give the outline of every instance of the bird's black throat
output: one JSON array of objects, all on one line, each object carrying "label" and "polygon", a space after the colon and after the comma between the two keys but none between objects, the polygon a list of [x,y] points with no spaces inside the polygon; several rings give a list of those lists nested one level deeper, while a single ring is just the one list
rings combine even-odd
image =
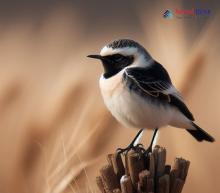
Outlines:
[{"label": "bird's black throat", "polygon": [[133,63],[134,58],[132,57],[134,56],[124,56],[120,54],[115,54],[113,55],[105,56],[101,59],[104,69],[104,76],[106,79],[111,77],[118,73],[119,72],[126,67]]}]

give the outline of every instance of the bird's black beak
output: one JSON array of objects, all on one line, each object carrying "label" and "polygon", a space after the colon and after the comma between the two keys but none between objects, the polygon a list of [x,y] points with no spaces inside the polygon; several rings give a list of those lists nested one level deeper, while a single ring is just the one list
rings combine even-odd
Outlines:
[{"label": "bird's black beak", "polygon": [[88,55],[87,57],[91,58],[98,59],[102,60],[104,58],[100,55]]}]

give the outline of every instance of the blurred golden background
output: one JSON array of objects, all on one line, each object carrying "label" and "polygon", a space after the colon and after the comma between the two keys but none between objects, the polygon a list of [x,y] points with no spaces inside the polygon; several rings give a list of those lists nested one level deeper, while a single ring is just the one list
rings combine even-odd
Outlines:
[{"label": "blurred golden background", "polygon": [[[0,130],[0,193],[7,193],[72,193],[85,192],[94,193],[99,192],[94,181],[100,167],[104,162],[106,154],[114,151],[118,147],[125,147],[138,131],[125,128],[116,122],[105,108],[99,90],[98,81],[103,66],[88,59],[85,55],[98,53],[105,44],[117,38],[128,38],[133,39],[143,44],[156,60],[163,64],[169,72],[174,83],[181,92],[200,126],[205,129],[217,139],[215,143],[198,143],[185,131],[172,128],[165,128],[160,132],[158,144],[165,146],[168,151],[168,162],[172,163],[175,156],[181,156],[191,161],[189,175],[183,192],[204,193],[220,193],[220,169],[219,165],[220,157],[219,149],[220,125],[219,117],[220,111],[220,53],[220,35],[219,15],[220,5],[219,1],[170,1],[166,0],[150,1],[143,0],[137,1],[130,0],[124,1],[103,1],[99,0],[89,1],[22,0],[18,1],[0,1]],[[176,19],[164,19],[162,15],[165,9],[177,9],[203,8],[211,10],[211,15],[207,17]],[[152,131],[146,131],[141,142],[147,145],[152,135]]]}]

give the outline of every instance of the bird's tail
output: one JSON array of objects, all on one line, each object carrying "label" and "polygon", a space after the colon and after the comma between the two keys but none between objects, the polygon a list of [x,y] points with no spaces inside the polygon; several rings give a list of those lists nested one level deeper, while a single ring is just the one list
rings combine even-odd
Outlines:
[{"label": "bird's tail", "polygon": [[214,142],[215,140],[214,138],[201,128],[199,126],[192,122],[192,126],[194,127],[193,131],[192,129],[188,129],[185,131],[188,131],[196,140],[200,142],[204,140],[210,142]]}]

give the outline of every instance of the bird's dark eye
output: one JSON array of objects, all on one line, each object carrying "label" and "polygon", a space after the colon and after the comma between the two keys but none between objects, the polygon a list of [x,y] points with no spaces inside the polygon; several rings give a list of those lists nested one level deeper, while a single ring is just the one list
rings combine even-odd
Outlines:
[{"label": "bird's dark eye", "polygon": [[122,55],[120,54],[116,54],[112,56],[114,57],[113,58],[115,62],[120,62],[124,60],[126,58]]}]

